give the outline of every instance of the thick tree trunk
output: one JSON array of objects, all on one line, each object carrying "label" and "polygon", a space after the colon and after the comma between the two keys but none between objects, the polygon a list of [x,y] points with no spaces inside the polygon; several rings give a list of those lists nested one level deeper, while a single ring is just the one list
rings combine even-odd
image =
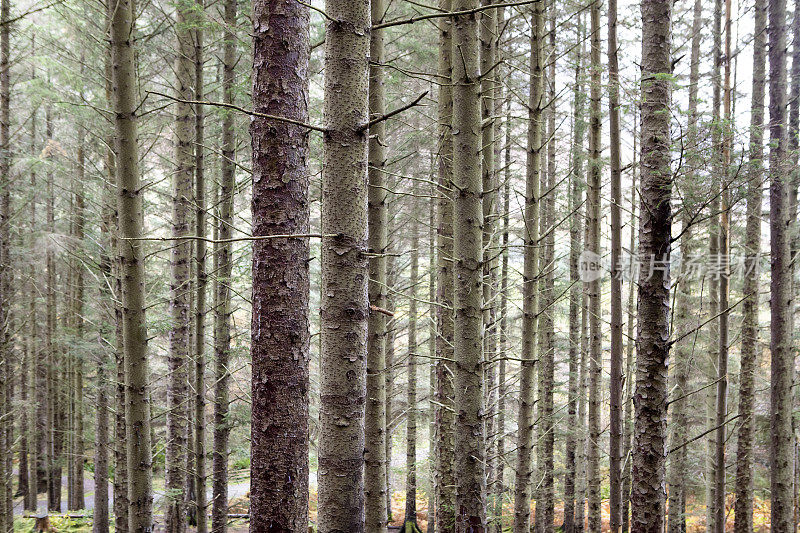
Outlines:
[{"label": "thick tree trunk", "polygon": [[[452,63],[453,103],[453,186],[456,191],[453,202],[454,326],[455,393],[456,417],[455,441],[456,533],[481,532],[485,529],[484,431],[482,383],[482,330],[482,224],[481,141],[479,49],[477,14],[456,15],[453,20],[453,54],[461,59]],[[453,0],[453,12],[473,10],[478,7],[478,0]]]},{"label": "thick tree trunk", "polygon": [[755,11],[753,67],[753,77],[751,99],[751,112],[745,240],[745,275],[743,291],[744,295],[741,339],[741,363],[739,383],[739,424],[736,459],[736,475],[734,513],[734,532],[739,533],[750,533],[753,528],[753,456],[755,380],[759,349],[758,317],[759,289],[759,260],[761,241],[762,184],[764,175],[763,156],[764,99],[766,79],[766,34],[767,14],[765,9]]},{"label": "thick tree trunk", "polygon": [[[436,317],[438,334],[436,344],[436,401],[439,406],[436,415],[437,444],[436,449],[436,517],[437,533],[455,533],[454,450],[454,426],[453,349],[454,330],[453,315],[453,206],[452,165],[453,143],[451,124],[453,110],[452,85],[444,82],[439,86],[438,106],[439,147],[438,162],[438,182],[437,275],[439,282],[437,289],[437,312]],[[452,19],[442,17],[439,21],[439,44],[438,73],[442,80],[450,80],[452,72]],[[439,7],[446,12],[451,11],[451,0],[439,0]]]},{"label": "thick tree trunk", "polygon": [[[643,26],[642,56],[641,155],[641,199],[639,241],[639,256],[647,259],[640,264],[639,277],[636,392],[635,397],[635,443],[633,455],[632,511],[631,530],[644,533],[658,533],[664,530],[666,439],[666,411],[669,344],[669,269],[672,214],[670,204],[672,181],[670,165],[670,72],[672,3],[664,0],[643,0],[641,7]],[[651,264],[664,267],[651,269]]]},{"label": "thick tree trunk", "polygon": [[[298,533],[306,533],[308,526],[308,460],[309,344],[308,315],[309,275],[308,268],[309,246],[306,238],[260,240],[253,244],[253,305],[251,353],[253,361],[251,479],[251,530],[256,531],[277,530]],[[254,36],[253,98],[255,111],[306,122],[308,114],[308,8],[298,3],[269,0],[259,0],[253,4]],[[308,178],[307,173],[308,131],[301,127],[260,118],[250,122],[253,156],[253,192],[252,211],[254,235],[306,234],[309,230]]]},{"label": "thick tree trunk", "polygon": [[120,239],[122,299],[122,321],[126,391],[125,398],[126,437],[128,462],[129,532],[144,533],[152,529],[152,465],[150,425],[150,406],[148,400],[148,385],[147,338],[144,307],[144,258],[140,239],[142,235],[142,200],[138,162],[136,75],[132,37],[134,23],[132,6],[129,0],[120,0],[113,11],[111,27],[113,88],[115,118],[115,141]]},{"label": "thick tree trunk", "polygon": [[[231,335],[230,331],[232,254],[232,244],[228,241],[232,236],[233,205],[235,190],[235,162],[234,115],[227,112],[222,119],[221,150],[221,181],[219,189],[217,232],[216,238],[221,242],[215,243],[214,255],[216,278],[215,284],[214,349],[215,365],[213,450],[212,457],[212,533],[223,533],[227,530],[228,498],[228,465],[230,422],[228,418],[229,410],[230,353]],[[236,37],[235,32],[237,0],[226,0],[224,6],[225,31],[224,36],[222,93],[223,103],[234,104],[234,79],[236,58]]]},{"label": "thick tree trunk", "polygon": [[321,391],[319,459],[319,533],[342,531],[358,533],[364,530],[364,417],[366,386],[367,324],[369,312],[368,292],[367,235],[367,166],[368,136],[363,126],[368,120],[368,78],[370,15],[368,3],[356,3],[345,0],[327,0],[325,9],[329,17],[326,30],[324,135],[323,140],[324,161],[322,177],[322,234],[331,236],[322,239],[321,333]]},{"label": "thick tree trunk", "polygon": [[[382,312],[370,311],[368,323],[367,396],[365,413],[365,529],[367,533],[386,533],[388,512],[387,508],[386,405],[386,385],[385,381],[386,359],[385,349],[387,317]],[[369,137],[368,204],[369,250],[378,255],[369,259],[369,304],[383,309],[387,308],[387,260],[386,256],[388,215],[385,169],[386,162],[385,137],[385,124],[381,122],[370,128]],[[384,55],[383,30],[372,30],[370,37],[369,113],[372,118],[379,117],[385,113],[385,96],[383,67]],[[384,0],[372,0],[371,5],[371,17],[374,23],[380,22],[385,12]]]},{"label": "thick tree trunk", "polygon": [[791,291],[788,237],[788,208],[787,187],[789,172],[785,161],[786,149],[785,121],[786,117],[786,0],[770,0],[768,10],[769,71],[770,161],[770,248],[771,252],[770,309],[771,314],[770,341],[771,363],[770,406],[770,462],[771,526],[774,531],[789,531],[792,527],[793,510],[792,487],[792,406],[793,359],[790,344],[789,310],[792,297]]},{"label": "thick tree trunk", "polygon": [[[588,529],[590,533],[599,533],[601,529],[601,504],[600,447],[600,391],[602,384],[602,372],[601,283],[599,278],[590,280],[588,284],[589,344],[588,439],[587,462],[588,512]],[[591,27],[590,80],[590,117],[587,203],[587,249],[596,257],[600,257],[601,245],[600,237],[601,211],[602,130],[601,91],[600,4],[597,2],[592,4],[590,12]]]},{"label": "thick tree trunk", "polygon": [[534,363],[537,358],[536,334],[538,327],[538,310],[537,269],[539,261],[539,215],[542,136],[542,109],[544,105],[543,68],[543,1],[537,1],[532,6],[530,67],[526,175],[526,189],[524,213],[525,225],[524,246],[522,348],[522,361],[518,418],[517,460],[515,478],[514,533],[527,533],[530,528],[530,512],[534,411]]}]

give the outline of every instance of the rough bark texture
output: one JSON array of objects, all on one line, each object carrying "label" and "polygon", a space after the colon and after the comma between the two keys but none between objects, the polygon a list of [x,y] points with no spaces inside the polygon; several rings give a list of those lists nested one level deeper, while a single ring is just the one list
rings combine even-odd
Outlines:
[{"label": "rough bark texture", "polygon": [[[308,525],[308,455],[309,345],[308,304],[309,291],[308,240],[303,238],[261,240],[254,242],[251,343],[253,366],[252,396],[251,501],[250,531],[306,533]],[[255,111],[306,122],[308,114],[308,8],[299,3],[276,0],[257,0],[253,5],[254,36],[253,97]],[[252,211],[254,235],[305,234],[309,231],[308,177],[307,173],[308,131],[301,127],[258,118],[250,123],[253,155],[253,192]]]},{"label": "rough bark texture", "polygon": [[[669,310],[671,215],[670,201],[672,184],[670,164],[670,81],[671,31],[672,3],[664,0],[643,0],[641,7],[643,26],[642,56],[641,155],[641,208],[639,236],[639,255],[648,259],[640,265],[639,277],[636,392],[634,397],[635,409],[635,444],[633,454],[632,511],[631,530],[644,533],[660,533],[664,529],[667,389],[669,342]],[[650,259],[665,267],[651,270]]]},{"label": "rough bark texture", "polygon": [[[215,283],[214,350],[215,366],[213,450],[212,455],[212,533],[223,533],[227,530],[228,462],[230,425],[228,417],[230,372],[229,367],[231,336],[230,332],[232,252],[230,241],[215,244],[214,256],[216,277]],[[226,113],[222,118],[221,175],[218,206],[217,239],[223,241],[231,238],[232,233],[234,192],[235,188],[235,160],[234,117],[232,113]],[[223,102],[230,104],[234,102],[234,73],[237,60],[235,26],[236,22],[237,0],[226,0],[224,7],[225,32],[224,37],[222,94]]]},{"label": "rough bark texture", "polygon": [[370,14],[368,3],[345,0],[327,0],[325,9],[329,17],[326,24],[324,133],[323,138],[322,209],[322,260],[321,317],[321,391],[319,461],[319,533],[342,531],[357,533],[364,530],[364,416],[366,389],[367,323],[369,316],[367,247],[367,167],[368,145],[367,132],[362,129],[368,118],[368,77]]},{"label": "rough bark texture", "polygon": [[[481,139],[479,53],[477,14],[456,15],[453,20],[453,55],[460,59],[452,61],[453,103],[452,131],[453,135],[453,185],[455,190],[453,204],[454,336],[456,428],[455,433],[456,533],[481,532],[485,529],[484,428],[483,414],[482,323],[482,226]],[[478,7],[478,0],[453,0],[453,12],[473,10]]]},{"label": "rough bark texture", "polygon": [[[592,533],[599,533],[601,529],[601,517],[600,434],[600,391],[602,384],[602,367],[601,292],[601,279],[589,280],[588,287],[589,340],[588,409],[587,477],[588,497],[588,530]],[[587,209],[587,250],[599,257],[601,249],[601,201],[602,141],[601,80],[602,74],[600,40],[600,3],[592,3],[590,14],[591,51],[590,56],[590,105]]]},{"label": "rough bark texture", "polygon": [[[386,417],[385,350],[387,317],[384,313],[371,311],[368,323],[367,396],[365,416],[365,530],[369,533],[385,533],[387,525],[387,498]],[[382,121],[369,129],[369,183],[368,200],[369,250],[378,255],[369,259],[369,304],[383,309],[387,308],[387,260],[386,255],[388,215],[386,181],[384,172],[386,163],[385,136],[385,125]],[[370,37],[369,117],[379,117],[385,113],[385,97],[383,64],[384,58],[383,30],[373,30]],[[379,22],[385,13],[384,0],[372,0],[371,5],[371,17],[374,23]]]},{"label": "rough bark texture", "polygon": [[537,269],[539,261],[539,216],[542,133],[542,109],[544,102],[542,42],[543,38],[543,1],[537,1],[532,6],[530,73],[530,90],[528,116],[525,205],[524,210],[525,226],[524,245],[523,290],[522,356],[518,418],[517,460],[515,478],[514,533],[527,533],[530,528],[530,512],[534,410],[534,363],[537,357],[535,334],[538,328],[538,312]]},{"label": "rough bark texture", "polygon": [[[405,527],[416,523],[417,510],[416,506],[417,492],[417,421],[418,417],[417,400],[417,361],[418,353],[417,324],[417,315],[418,311],[416,289],[419,279],[419,233],[416,208],[412,207],[408,230],[411,234],[411,260],[409,278],[407,347],[408,345],[407,374],[406,445],[406,463],[405,512],[404,519]],[[415,194],[418,188],[415,183],[412,188]]]},{"label": "rough bark texture", "polygon": [[764,172],[763,163],[763,141],[766,58],[766,34],[767,12],[761,8],[755,12],[753,67],[749,156],[747,190],[747,203],[745,239],[745,275],[743,291],[744,295],[741,340],[741,364],[739,382],[739,427],[737,443],[734,515],[734,532],[739,533],[750,533],[753,528],[753,457],[755,374],[759,350],[758,319],[759,260],[761,235],[762,184]]},{"label": "rough bark texture", "polygon": [[[11,302],[8,279],[10,275],[9,261],[9,228],[10,216],[8,202],[4,197],[0,211],[0,283],[0,323],[2,327],[0,342],[0,374],[2,378],[0,385],[0,460],[0,531],[9,533],[13,528],[13,510],[9,510],[12,497],[12,472],[9,467],[13,451],[9,444],[13,442],[13,418],[11,385],[13,378],[11,374],[11,345],[8,338],[8,322]],[[10,11],[10,0],[3,0],[0,4],[0,20],[3,24],[0,28],[0,185],[4,196],[9,194],[12,181],[10,177],[11,161],[10,130],[10,26],[8,22]]]},{"label": "rough bark texture", "polygon": [[144,307],[144,265],[141,241],[137,240],[142,237],[142,201],[138,161],[136,75],[132,37],[134,20],[131,1],[119,0],[113,13],[111,26],[113,89],[115,120],[115,145],[118,192],[122,293],[122,320],[126,393],[125,405],[129,510],[129,531],[133,533],[146,533],[152,529],[152,465],[150,423],[150,407],[148,401],[148,385],[147,338]]},{"label": "rough bark texture", "polygon": [[[452,162],[453,144],[451,122],[453,109],[452,87],[448,82],[439,85],[438,106],[439,142],[438,173],[438,189],[437,268],[439,283],[437,289],[437,305],[436,378],[436,401],[440,406],[436,414],[436,431],[438,444],[436,448],[436,497],[435,522],[439,533],[453,533],[455,529],[455,501],[453,461],[454,446],[453,377],[453,306],[453,209]],[[451,79],[452,39],[452,19],[442,17],[439,21],[439,45],[438,74],[445,80]],[[451,0],[439,0],[439,8],[445,11],[451,11]]]},{"label": "rough bark texture", "polygon": [[786,0],[770,0],[768,9],[769,79],[770,159],[770,248],[771,252],[770,309],[771,320],[770,335],[771,368],[770,399],[770,462],[771,528],[776,531],[791,531],[793,514],[792,481],[793,469],[791,403],[792,405],[793,359],[789,341],[791,337],[789,311],[792,297],[791,290],[788,237],[788,209],[787,187],[789,172],[784,160],[786,153],[786,135],[785,131],[786,113]]}]

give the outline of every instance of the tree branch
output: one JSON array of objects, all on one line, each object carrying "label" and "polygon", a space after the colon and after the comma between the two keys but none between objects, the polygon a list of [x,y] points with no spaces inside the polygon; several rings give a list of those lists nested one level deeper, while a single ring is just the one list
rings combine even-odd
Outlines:
[{"label": "tree branch", "polygon": [[381,122],[386,120],[411,108],[417,105],[428,93],[428,91],[426,91],[419,95],[415,100],[408,104],[376,118],[371,120],[357,129],[358,132],[362,132]]}]

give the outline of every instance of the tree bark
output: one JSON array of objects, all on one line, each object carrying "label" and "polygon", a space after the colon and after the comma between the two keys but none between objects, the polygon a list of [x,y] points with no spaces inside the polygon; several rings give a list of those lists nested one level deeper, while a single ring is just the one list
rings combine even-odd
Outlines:
[{"label": "tree bark", "polygon": [[[365,414],[365,525],[366,533],[386,533],[388,510],[387,464],[386,389],[385,375],[386,367],[386,333],[387,317],[381,312],[370,312],[368,322],[367,395]],[[385,173],[386,157],[386,138],[385,123],[381,122],[370,128],[368,154],[369,165],[368,176],[370,186],[368,193],[368,239],[369,250],[378,255],[369,259],[369,303],[384,310],[387,306],[387,259],[385,255],[387,248],[388,211]],[[369,113],[372,118],[383,116],[385,110],[385,97],[383,64],[384,60],[384,30],[377,29],[370,33]],[[384,0],[373,0],[370,5],[373,23],[380,22],[385,12]]]},{"label": "tree bark", "polygon": [[[583,216],[582,201],[583,179],[583,146],[585,130],[584,103],[582,76],[582,56],[580,47],[575,48],[575,77],[573,97],[573,132],[571,162],[569,203],[570,219],[569,279],[570,283],[568,320],[569,330],[568,429],[565,446],[564,513],[564,533],[576,532],[575,515],[575,489],[577,473],[576,450],[579,433],[578,427],[579,421],[577,417],[580,356],[580,331],[579,314],[581,286],[579,274],[579,261],[581,241],[581,220]],[[576,42],[580,41],[583,35],[583,17],[578,15],[576,27]]]},{"label": "tree bark", "polygon": [[140,239],[142,235],[142,201],[138,159],[136,75],[132,36],[134,24],[132,6],[129,0],[120,0],[113,11],[111,27],[113,88],[115,118],[115,144],[119,215],[122,297],[122,319],[126,391],[125,398],[126,435],[128,463],[129,530],[133,533],[144,533],[152,529],[152,462],[150,434],[150,406],[148,400],[148,381],[147,338],[144,307],[144,258]]},{"label": "tree bark", "polygon": [[770,157],[770,248],[771,252],[770,309],[771,320],[770,335],[771,368],[770,397],[770,461],[771,527],[776,531],[788,531],[793,527],[792,468],[791,387],[793,380],[793,359],[790,344],[789,310],[792,297],[791,291],[788,237],[787,188],[789,172],[784,160],[786,155],[786,134],[785,130],[786,108],[786,0],[770,0],[768,7],[769,79]]},{"label": "tree bark", "polygon": [[[436,451],[436,498],[435,521],[438,533],[454,533],[455,529],[454,431],[454,422],[453,343],[454,339],[453,302],[454,279],[453,274],[453,206],[454,190],[452,180],[452,165],[453,143],[451,124],[453,110],[452,85],[446,81],[452,80],[452,19],[448,17],[439,19],[439,41],[438,74],[446,82],[439,85],[438,106],[439,151],[438,158],[438,189],[437,268],[439,283],[437,289],[437,302],[436,381],[436,401],[439,406],[436,415],[437,446]],[[439,0],[439,8],[448,13],[452,9],[451,0]]]},{"label": "tree bark", "polygon": [[[587,457],[588,515],[588,530],[592,533],[599,533],[601,529],[600,424],[600,391],[602,384],[602,372],[601,283],[599,278],[588,282],[589,346],[589,366],[588,429],[589,433]],[[590,107],[589,152],[587,203],[587,226],[588,232],[587,249],[599,258],[601,248],[600,235],[601,214],[602,126],[601,95],[600,4],[595,1],[590,10],[591,29],[590,78]]]},{"label": "tree bark", "polygon": [[[669,269],[672,214],[670,204],[672,181],[670,165],[670,80],[672,3],[664,0],[643,0],[641,7],[643,26],[642,54],[641,157],[641,199],[639,241],[639,256],[647,259],[640,265],[639,276],[636,391],[635,396],[635,442],[633,458],[632,507],[631,530],[643,533],[663,532],[665,497],[666,419],[667,383],[669,347]],[[657,260],[663,269],[650,268]]]},{"label": "tree bark", "polygon": [[[214,255],[216,278],[215,284],[214,349],[215,360],[214,419],[212,466],[212,533],[223,533],[227,530],[228,498],[228,464],[230,424],[229,413],[230,350],[231,340],[230,326],[231,304],[232,244],[228,241],[232,234],[236,155],[234,133],[234,115],[227,112],[222,118],[221,151],[221,181],[219,189],[217,236],[219,242],[215,244]],[[237,59],[235,26],[236,22],[237,0],[226,0],[224,7],[225,32],[224,36],[222,93],[223,103],[234,104],[234,78]]]},{"label": "tree bark", "polygon": [[525,221],[523,283],[522,362],[521,367],[518,424],[517,460],[515,478],[514,533],[527,533],[530,528],[531,472],[532,468],[531,459],[533,445],[534,363],[537,358],[536,334],[538,327],[538,305],[539,295],[537,289],[539,254],[539,215],[542,136],[542,110],[544,103],[543,70],[543,1],[537,1],[532,6],[532,16],[530,46],[530,88],[528,116],[526,174],[526,188],[524,214]]},{"label": "tree bark", "polygon": [[766,34],[767,14],[765,9],[755,11],[753,67],[749,157],[747,183],[747,196],[745,240],[745,274],[743,291],[744,295],[741,339],[741,363],[739,385],[739,405],[738,410],[740,424],[737,441],[734,516],[734,532],[739,533],[750,533],[753,528],[753,456],[755,380],[759,349],[758,319],[759,287],[759,260],[761,241],[762,182],[764,177],[763,158],[764,101],[766,78]]},{"label": "tree bark", "polygon": [[[416,524],[417,509],[416,505],[417,491],[417,420],[418,416],[417,401],[417,359],[418,353],[417,324],[417,315],[418,311],[416,289],[419,279],[419,231],[417,221],[416,205],[412,205],[408,230],[411,234],[411,253],[409,278],[407,347],[408,345],[407,374],[406,444],[406,478],[404,527],[405,531],[412,531]],[[412,191],[415,195],[418,188],[415,183],[412,187]],[[417,200],[412,196],[411,201]]]},{"label": "tree bark", "polygon": [[[308,268],[309,246],[306,238],[260,240],[253,244],[253,306],[251,351],[253,363],[251,477],[251,529],[256,532],[269,530],[305,533],[308,527],[308,458],[309,346],[308,313],[309,273]],[[255,111],[307,122],[308,112],[308,8],[296,2],[259,0],[253,4],[254,36],[253,99]],[[254,235],[304,234],[309,232],[308,178],[307,174],[308,132],[302,127],[256,118],[250,125],[253,155],[253,193],[252,210]]]},{"label": "tree bark", "polygon": [[368,135],[360,128],[368,119],[368,77],[370,18],[369,4],[341,0],[326,0],[326,11],[329,17],[326,27],[325,86],[322,191],[322,234],[335,236],[322,238],[321,336],[321,391],[319,461],[319,512],[318,521],[320,533],[343,531],[358,533],[364,530],[364,414],[366,389],[367,321],[369,316],[367,249],[367,167]]}]

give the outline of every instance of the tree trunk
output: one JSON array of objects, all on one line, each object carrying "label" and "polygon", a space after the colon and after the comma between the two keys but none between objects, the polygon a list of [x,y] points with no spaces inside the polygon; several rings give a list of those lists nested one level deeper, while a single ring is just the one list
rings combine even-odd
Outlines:
[{"label": "tree trunk", "polygon": [[537,268],[539,261],[539,215],[542,136],[542,109],[544,105],[543,68],[543,1],[536,1],[532,6],[532,16],[530,46],[530,88],[528,116],[525,206],[524,213],[525,225],[524,246],[522,349],[518,422],[517,462],[515,478],[514,533],[527,533],[530,527],[531,473],[532,468],[531,459],[533,445],[534,363],[537,358],[536,334],[538,327],[539,294],[536,286],[538,275]]},{"label": "tree trunk", "polygon": [[11,374],[11,344],[8,335],[7,321],[9,317],[11,304],[9,276],[11,275],[9,261],[9,232],[10,212],[7,198],[12,182],[10,175],[11,164],[10,109],[10,0],[3,0],[0,4],[0,20],[3,24],[0,28],[0,182],[4,197],[0,211],[0,279],[0,322],[3,326],[0,341],[0,358],[2,362],[1,372],[3,377],[0,387],[0,415],[4,420],[0,421],[0,530],[4,533],[13,530],[13,510],[9,504],[12,499],[12,473],[9,467],[13,451],[10,445],[13,435],[13,418],[11,387],[13,378]]},{"label": "tree trunk", "polygon": [[[416,524],[417,472],[416,463],[417,425],[417,363],[416,359],[418,355],[417,324],[417,315],[418,311],[416,291],[416,287],[419,281],[419,231],[417,221],[416,205],[412,205],[408,230],[411,234],[411,253],[409,281],[408,328],[407,388],[406,431],[406,485],[404,527],[404,531],[412,531]],[[418,188],[415,183],[412,187],[414,194]],[[410,201],[415,202],[416,198],[412,196]]]},{"label": "tree trunk", "polygon": [[[631,529],[638,532],[655,533],[663,531],[665,498],[666,412],[669,341],[669,269],[672,214],[670,204],[672,181],[670,165],[670,80],[672,3],[664,0],[643,0],[641,8],[643,27],[642,53],[641,158],[641,199],[639,241],[639,257],[647,258],[640,266],[639,277],[636,392],[635,397],[635,442],[633,458],[632,507]],[[664,266],[651,269],[651,264]]]},{"label": "tree trunk", "polygon": [[770,399],[770,449],[771,528],[777,531],[790,531],[793,517],[792,484],[792,406],[793,358],[790,343],[789,311],[792,298],[791,290],[788,237],[787,190],[789,171],[785,163],[786,147],[785,121],[786,115],[786,67],[785,63],[786,37],[786,0],[770,0],[768,10],[769,77],[770,155],[770,248],[771,252],[770,309],[771,316],[770,337],[771,368]]},{"label": "tree trunk", "polygon": [[741,339],[741,363],[739,385],[739,424],[736,459],[736,476],[734,514],[734,532],[739,533],[750,533],[753,528],[753,457],[755,378],[759,350],[758,318],[759,288],[759,260],[761,240],[761,223],[763,168],[763,151],[764,104],[766,59],[766,33],[767,15],[766,10],[760,9],[755,12],[752,94],[747,192],[747,205],[745,239],[745,275],[743,291],[744,295]]},{"label": "tree trunk", "polygon": [[[194,429],[195,433],[194,445],[195,473],[194,471],[196,528],[198,533],[206,533],[207,527],[205,423],[206,391],[205,379],[206,365],[205,345],[206,341],[205,333],[207,278],[206,266],[207,258],[207,248],[205,240],[196,240],[196,276],[195,329],[194,335],[195,379],[194,387],[195,397]],[[204,136],[205,122],[204,105],[195,105],[195,144],[194,148],[195,192],[195,232],[197,236],[205,237],[207,233],[206,211],[205,157]],[[196,8],[200,11],[198,26],[195,30],[194,56],[195,66],[194,86],[196,100],[200,101],[204,100],[204,41],[203,20],[204,0],[199,0]]]},{"label": "tree trunk", "polygon": [[622,284],[620,262],[622,252],[621,233],[621,205],[622,199],[621,180],[620,145],[619,78],[617,31],[617,0],[608,0],[608,56],[609,86],[608,90],[609,110],[611,192],[610,210],[611,216],[611,347],[609,388],[610,392],[609,466],[610,474],[610,531],[619,531],[622,522],[621,509],[622,411],[622,396],[624,379],[623,368],[622,303]]},{"label": "tree trunk", "polygon": [[[453,185],[456,192],[453,203],[454,329],[457,333],[454,337],[455,383],[456,426],[455,433],[456,533],[481,532],[485,529],[484,433],[482,383],[483,379],[482,358],[482,231],[483,217],[482,208],[480,110],[480,88],[479,51],[477,15],[473,13],[455,16],[453,20],[453,52],[461,61],[452,61],[453,105]],[[453,0],[453,12],[473,10],[478,7],[478,0]]]},{"label": "tree trunk", "polygon": [[[229,415],[230,347],[231,342],[230,323],[231,305],[230,307],[232,262],[231,242],[217,242],[214,249],[215,271],[217,275],[215,286],[214,346],[215,366],[213,451],[212,460],[212,533],[224,533],[227,529],[228,499],[228,463],[230,424]],[[221,150],[221,181],[219,191],[217,231],[217,241],[228,241],[232,234],[234,192],[235,188],[235,162],[234,115],[227,112],[222,119]],[[226,0],[224,7],[225,31],[224,35],[222,95],[223,103],[234,104],[234,79],[236,58],[236,37],[235,32],[237,0]]]},{"label": "tree trunk", "polygon": [[[593,276],[588,283],[589,313],[589,372],[588,427],[589,435],[587,455],[588,519],[589,533],[599,533],[601,529],[601,515],[600,436],[600,391],[602,383],[601,373],[603,364],[602,354],[601,305],[601,281]],[[600,3],[592,3],[590,12],[591,26],[590,83],[590,108],[589,153],[587,202],[587,228],[588,232],[587,249],[595,255],[591,257],[599,257],[601,249],[600,233],[601,215],[601,180],[602,162],[601,158],[602,144],[601,78],[600,45]]]},{"label": "tree trunk", "polygon": [[[437,302],[436,381],[436,401],[439,406],[436,416],[437,445],[436,450],[436,517],[437,533],[454,533],[455,529],[454,431],[454,366],[451,362],[453,358],[454,325],[452,312],[454,283],[453,272],[453,204],[454,192],[452,180],[452,165],[453,141],[451,121],[453,111],[452,88],[451,83],[443,83],[439,85],[438,106],[439,149],[438,160],[438,188],[437,269],[438,275]],[[450,80],[452,75],[452,18],[439,18],[439,44],[438,73],[442,80]],[[451,0],[439,0],[439,8],[446,12],[451,11]]]},{"label": "tree trunk", "polygon": [[[386,533],[388,500],[386,442],[386,386],[384,374],[386,370],[386,334],[387,316],[380,312],[370,311],[368,323],[367,395],[365,414],[365,530],[369,533]],[[369,301],[372,306],[383,309],[387,308],[387,260],[386,256],[387,240],[388,211],[385,172],[386,159],[385,140],[386,136],[385,125],[382,121],[369,129],[369,149],[368,234],[369,251],[378,255],[369,259]],[[385,113],[385,97],[383,64],[384,60],[384,30],[371,31],[370,46],[369,112],[372,118],[379,117]],[[384,0],[371,0],[371,17],[374,23],[380,22],[385,12]]]},{"label": "tree trunk", "polygon": [[188,391],[187,382],[191,316],[189,303],[192,241],[183,237],[191,236],[190,211],[193,200],[192,188],[193,176],[193,116],[191,106],[184,101],[192,100],[193,45],[190,27],[193,16],[186,5],[178,4],[175,28],[177,43],[175,63],[175,97],[180,100],[175,103],[175,168],[172,178],[172,238],[176,239],[171,248],[171,263],[170,311],[171,327],[169,338],[167,405],[167,420],[165,518],[166,532],[171,533],[182,533],[185,529],[186,504],[185,500],[186,480],[185,467],[188,448]]},{"label": "tree trunk", "polygon": [[[575,80],[573,96],[573,131],[569,202],[570,221],[569,278],[570,283],[568,320],[569,330],[568,426],[565,448],[564,512],[564,533],[576,532],[575,515],[575,489],[577,472],[576,449],[579,433],[579,421],[577,417],[580,355],[580,334],[579,313],[581,286],[579,274],[579,261],[581,242],[580,224],[583,216],[582,201],[583,144],[585,130],[583,85],[582,80],[582,59],[581,48],[577,46],[575,54]],[[576,42],[580,42],[584,33],[582,16],[578,15],[576,27]]]},{"label": "tree trunk", "polygon": [[[435,533],[436,493],[435,481],[436,433],[435,421],[437,407],[434,400],[436,385],[436,368],[435,361],[437,332],[435,319],[437,306],[436,301],[436,228],[436,204],[433,200],[437,194],[437,183],[431,178],[430,188],[429,215],[428,235],[429,239],[428,257],[429,261],[428,276],[428,300],[429,304],[428,315],[428,329],[429,333],[428,344],[429,363],[428,416],[429,441],[428,464],[429,479],[427,517],[427,533]],[[431,176],[435,172],[432,161]]]},{"label": "tree trunk", "polygon": [[126,438],[128,462],[129,532],[144,533],[152,529],[152,462],[150,432],[150,406],[148,400],[148,383],[147,338],[144,307],[144,261],[141,241],[137,240],[142,237],[142,199],[138,164],[136,76],[134,53],[131,37],[134,25],[132,6],[130,0],[120,0],[113,11],[111,25],[113,88],[115,119],[115,141],[120,239],[122,299],[122,320],[126,392],[125,397]]},{"label": "tree trunk", "polygon": [[367,259],[363,252],[367,250],[367,164],[368,134],[362,127],[368,120],[368,77],[370,18],[369,4],[341,0],[326,0],[326,11],[329,17],[326,28],[324,117],[326,132],[323,137],[322,208],[322,234],[332,236],[322,238],[321,334],[321,389],[319,461],[319,512],[318,521],[320,533],[339,531],[358,533],[364,530],[364,416],[366,385],[367,323],[369,312]]},{"label": "tree trunk", "polygon": [[[309,246],[306,238],[256,240],[253,252],[253,304],[251,353],[253,359],[251,481],[251,528],[255,531],[278,530],[305,533],[308,527],[308,438],[309,350],[308,311],[309,277],[308,266]],[[307,122],[309,8],[298,3],[260,0],[253,4],[254,37],[253,101],[255,111]],[[261,118],[250,121],[253,156],[253,190],[252,213],[254,235],[306,234],[309,230],[307,155],[307,132],[304,128]]]}]

